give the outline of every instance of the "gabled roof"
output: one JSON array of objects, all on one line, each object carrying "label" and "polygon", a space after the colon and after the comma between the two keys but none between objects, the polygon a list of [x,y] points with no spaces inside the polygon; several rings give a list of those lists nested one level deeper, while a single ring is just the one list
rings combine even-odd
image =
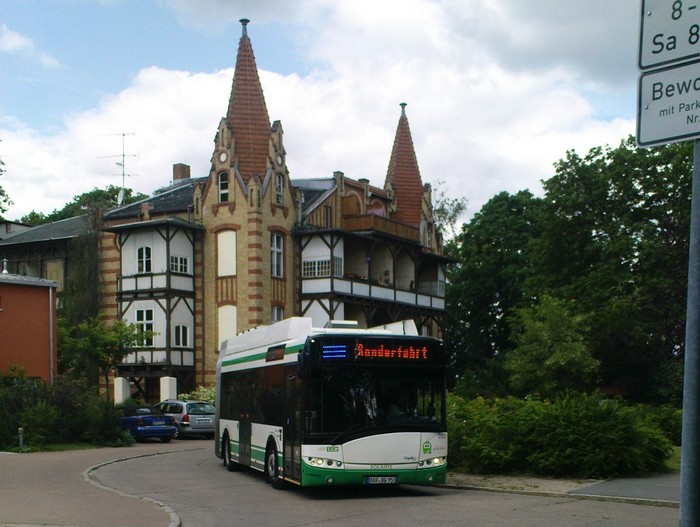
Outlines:
[{"label": "gabled roof", "polygon": [[394,191],[397,205],[396,219],[410,225],[419,226],[421,221],[423,187],[408,121],[405,111],[406,103],[401,103],[402,110],[397,129],[386,178],[386,183],[391,185]]},{"label": "gabled roof", "polygon": [[59,284],[55,281],[41,278],[23,276],[19,275],[4,273],[0,273],[0,284],[3,283],[11,285],[45,287],[57,288]]},{"label": "gabled roof", "polygon": [[178,228],[193,230],[204,230],[204,227],[187,221],[181,218],[175,217],[169,217],[165,218],[160,218],[152,220],[133,222],[105,227],[103,230],[109,232],[131,231],[135,230],[146,229],[168,225]]},{"label": "gabled roof", "polygon": [[149,214],[156,215],[164,215],[179,212],[186,212],[193,204],[193,193],[197,183],[206,184],[207,177],[188,179],[171,187],[158,191],[155,195],[140,201],[114,209],[104,214],[103,219],[110,220],[134,217],[139,215],[141,211],[141,207],[144,202],[149,204]]},{"label": "gabled roof", "polygon": [[302,195],[302,214],[306,215],[310,213],[332,193],[336,188],[336,183],[334,178],[317,178],[315,179],[300,179],[291,181],[292,186],[298,189]]},{"label": "gabled roof", "polygon": [[76,238],[88,232],[90,226],[87,215],[83,215],[41,225],[25,230],[14,233],[0,240],[0,246],[5,246],[50,241],[63,240]]},{"label": "gabled roof", "polygon": [[269,154],[269,143],[271,130],[269,117],[250,40],[247,33],[248,19],[241,19],[242,27],[242,35],[240,39],[232,87],[227,116],[227,120],[231,126],[234,143],[234,162],[238,161],[238,170],[246,184],[252,175],[256,174],[262,178],[267,170],[267,162]]}]

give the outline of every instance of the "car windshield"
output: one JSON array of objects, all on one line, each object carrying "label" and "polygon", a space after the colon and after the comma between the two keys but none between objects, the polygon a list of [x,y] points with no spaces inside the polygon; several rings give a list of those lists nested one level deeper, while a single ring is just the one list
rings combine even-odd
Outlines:
[{"label": "car windshield", "polygon": [[192,415],[197,415],[214,414],[215,410],[214,406],[208,403],[193,403],[188,405],[188,413]]}]

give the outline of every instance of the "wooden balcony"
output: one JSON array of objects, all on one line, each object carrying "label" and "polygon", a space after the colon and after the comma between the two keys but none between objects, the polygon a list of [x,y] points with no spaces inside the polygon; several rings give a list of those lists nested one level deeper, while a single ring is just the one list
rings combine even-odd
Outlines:
[{"label": "wooden balcony", "polygon": [[342,217],[342,229],[353,232],[362,231],[374,231],[413,241],[418,243],[420,240],[420,233],[418,228],[381,216],[370,214],[355,214]]}]

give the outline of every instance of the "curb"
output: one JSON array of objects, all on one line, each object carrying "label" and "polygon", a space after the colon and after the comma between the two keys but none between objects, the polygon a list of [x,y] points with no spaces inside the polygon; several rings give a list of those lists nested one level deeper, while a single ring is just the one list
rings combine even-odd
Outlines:
[{"label": "curb", "polygon": [[104,484],[93,473],[102,467],[121,462],[134,459],[157,456],[179,452],[200,450],[204,448],[191,448],[193,449],[163,451],[151,453],[141,454],[119,458],[97,464],[85,470],[82,474],[83,480],[101,489],[113,492],[121,496],[125,497],[138,499],[152,503],[156,505],[169,515],[170,521],[167,527],[181,527],[182,523],[178,514],[167,503],[152,498],[141,496],[114,488]]},{"label": "curb", "polygon": [[440,484],[439,487],[458,490],[467,490],[497,493],[514,494],[547,497],[553,497],[607,502],[624,503],[629,504],[673,508],[679,508],[680,504],[676,501],[660,500],[654,499],[627,497],[621,497],[586,494],[576,494],[565,492],[555,492],[502,488],[473,485]]}]

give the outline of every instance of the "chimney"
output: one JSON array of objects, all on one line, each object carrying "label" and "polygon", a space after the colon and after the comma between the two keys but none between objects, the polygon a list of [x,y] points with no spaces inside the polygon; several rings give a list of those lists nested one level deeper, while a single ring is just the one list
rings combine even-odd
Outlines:
[{"label": "chimney", "polygon": [[150,210],[151,206],[150,203],[144,202],[146,203],[141,203],[140,208],[140,215],[142,220],[147,222],[150,218]]},{"label": "chimney", "polygon": [[186,164],[181,163],[173,164],[173,182],[177,182],[183,180],[190,179],[190,166]]}]

